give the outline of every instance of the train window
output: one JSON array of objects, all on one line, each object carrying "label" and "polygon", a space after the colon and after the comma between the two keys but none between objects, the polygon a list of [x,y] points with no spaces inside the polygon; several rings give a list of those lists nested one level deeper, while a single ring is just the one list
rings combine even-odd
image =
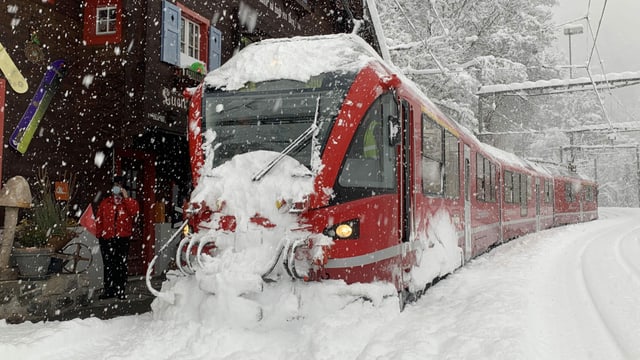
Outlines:
[{"label": "train window", "polygon": [[368,110],[355,134],[348,151],[338,179],[337,193],[346,189],[344,194],[337,194],[338,198],[346,197],[350,198],[370,196],[378,193],[394,192],[397,186],[396,151],[394,146],[389,145],[389,141],[383,140],[389,138],[389,127],[387,123],[390,116],[397,116],[398,107],[393,94],[387,93],[376,100]]},{"label": "train window", "polygon": [[575,200],[575,195],[573,191],[573,187],[571,183],[570,182],[566,182],[565,185],[565,197],[568,203],[569,202],[574,202]]},{"label": "train window", "polygon": [[[324,73],[305,82],[289,80],[279,80],[254,83],[249,83],[243,88],[236,91],[206,90],[201,133],[211,128],[217,134],[216,141],[220,146],[216,148],[212,163],[215,168],[239,154],[261,150],[280,152],[287,148],[317,120],[318,130],[316,138],[319,152],[322,152],[343,100],[352,82],[353,74]],[[310,169],[316,154],[311,140],[307,137],[305,141],[294,147],[289,155]]]},{"label": "train window", "polygon": [[479,153],[476,154],[476,175],[477,181],[476,196],[478,200],[486,202],[495,202],[496,198],[495,189],[495,183],[496,169],[495,165]]},{"label": "train window", "polygon": [[496,165],[492,163],[490,163],[490,178],[491,180],[489,189],[490,195],[490,201],[495,203],[496,199],[497,180],[496,175]]},{"label": "train window", "polygon": [[443,139],[444,131],[442,127],[424,114],[422,114],[422,148],[421,165],[422,171],[422,184],[423,192],[429,194],[443,194],[443,178],[444,158]]},{"label": "train window", "polygon": [[524,216],[527,214],[528,208],[527,210],[528,199],[531,195],[532,182],[532,178],[526,175],[507,171],[504,172],[505,203],[521,204],[521,215]]},{"label": "train window", "polygon": [[445,130],[445,161],[444,178],[445,196],[449,198],[458,198],[460,191],[459,162],[459,143],[457,137]]},{"label": "train window", "polygon": [[484,174],[484,158],[481,154],[477,153],[476,156],[476,198],[481,201],[485,201],[485,190],[486,184]]},{"label": "train window", "polygon": [[465,145],[464,171],[464,183],[465,201],[469,201],[470,199],[470,161],[468,153],[468,146]]},{"label": "train window", "polygon": [[592,186],[585,186],[585,199],[588,203],[589,202],[593,201],[593,190]]},{"label": "train window", "polygon": [[552,182],[548,180],[546,180],[544,181],[545,201],[546,203],[550,203],[552,200],[553,189],[552,186]]},{"label": "train window", "polygon": [[528,198],[531,194],[532,181],[530,176],[522,175],[524,174],[519,174],[521,182],[520,188],[521,190],[520,200],[521,208],[521,216],[526,216],[528,211],[527,205],[528,201]]},{"label": "train window", "polygon": [[504,201],[507,203],[513,203],[514,201],[513,177],[513,173],[509,171],[505,171],[504,174],[505,192]]},{"label": "train window", "polygon": [[521,201],[521,187],[520,174],[514,173],[513,176],[513,202],[516,203],[520,203]]}]

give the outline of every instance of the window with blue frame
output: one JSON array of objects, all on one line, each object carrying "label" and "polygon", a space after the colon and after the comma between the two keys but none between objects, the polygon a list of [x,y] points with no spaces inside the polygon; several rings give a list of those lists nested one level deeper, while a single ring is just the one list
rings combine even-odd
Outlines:
[{"label": "window with blue frame", "polygon": [[221,63],[221,32],[210,24],[208,19],[180,3],[174,4],[168,1],[164,0],[162,8],[161,53],[161,61],[184,68],[189,68],[200,71],[201,66],[209,72],[219,67]]}]

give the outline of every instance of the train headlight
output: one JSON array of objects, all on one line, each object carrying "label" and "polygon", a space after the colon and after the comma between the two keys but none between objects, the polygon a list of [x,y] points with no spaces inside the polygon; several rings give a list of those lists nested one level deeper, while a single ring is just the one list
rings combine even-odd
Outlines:
[{"label": "train headlight", "polygon": [[337,240],[351,239],[355,239],[359,238],[359,219],[352,219],[334,225],[327,228],[323,231],[323,234]]},{"label": "train headlight", "polygon": [[336,236],[340,238],[349,238],[353,233],[353,229],[350,224],[340,224],[340,225],[336,227],[335,232],[336,232]]}]

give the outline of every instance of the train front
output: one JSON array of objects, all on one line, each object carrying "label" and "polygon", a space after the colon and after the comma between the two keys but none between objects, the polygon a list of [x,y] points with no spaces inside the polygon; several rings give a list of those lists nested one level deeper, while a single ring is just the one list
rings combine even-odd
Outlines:
[{"label": "train front", "polygon": [[250,46],[239,53],[220,69],[210,73],[191,99],[189,134],[194,176],[197,180],[189,208],[191,233],[180,244],[178,264],[184,272],[196,274],[202,281],[200,287],[214,293],[231,283],[246,288],[238,292],[260,289],[263,283],[286,278],[317,279],[326,261],[326,250],[333,242],[332,237],[317,228],[309,217],[309,205],[330,195],[330,189],[318,183],[317,175],[323,170],[322,155],[331,131],[346,96],[363,62],[362,55],[352,48],[340,48],[343,36],[292,40],[273,40]]}]

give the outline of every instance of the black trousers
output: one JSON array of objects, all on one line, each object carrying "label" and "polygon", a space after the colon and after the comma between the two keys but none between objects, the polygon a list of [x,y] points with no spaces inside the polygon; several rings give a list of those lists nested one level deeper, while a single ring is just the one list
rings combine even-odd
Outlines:
[{"label": "black trousers", "polygon": [[103,262],[103,268],[104,294],[111,296],[124,296],[127,279],[127,259],[129,248],[130,237],[117,237],[106,239],[99,239],[99,243]]}]

